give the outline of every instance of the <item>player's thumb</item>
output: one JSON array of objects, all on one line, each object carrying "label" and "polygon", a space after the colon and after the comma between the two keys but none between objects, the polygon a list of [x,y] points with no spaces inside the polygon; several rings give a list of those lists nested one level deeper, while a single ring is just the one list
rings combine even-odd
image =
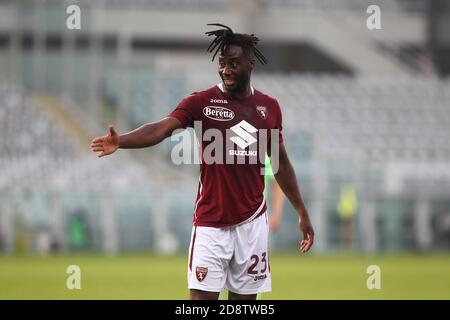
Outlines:
[{"label": "player's thumb", "polygon": [[112,136],[116,136],[117,134],[115,130],[112,125],[109,125],[108,127],[110,135]]}]

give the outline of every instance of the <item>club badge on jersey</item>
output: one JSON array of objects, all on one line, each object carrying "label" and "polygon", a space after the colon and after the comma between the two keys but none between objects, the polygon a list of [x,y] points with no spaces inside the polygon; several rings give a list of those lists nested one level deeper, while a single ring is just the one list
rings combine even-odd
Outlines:
[{"label": "club badge on jersey", "polygon": [[199,282],[202,282],[206,277],[208,273],[208,268],[205,267],[201,267],[197,266],[196,269],[196,277]]},{"label": "club badge on jersey", "polygon": [[264,120],[268,119],[267,118],[267,108],[265,106],[261,106],[257,105],[256,108],[258,115]]}]

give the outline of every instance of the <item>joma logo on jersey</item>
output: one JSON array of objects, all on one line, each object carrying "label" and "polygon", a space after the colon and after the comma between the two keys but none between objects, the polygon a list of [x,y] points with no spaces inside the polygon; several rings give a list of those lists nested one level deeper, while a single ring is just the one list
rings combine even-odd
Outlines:
[{"label": "joma logo on jersey", "polygon": [[203,108],[203,114],[207,117],[214,120],[223,121],[228,121],[233,119],[235,115],[233,111],[229,109],[224,107],[212,106],[208,106]]},{"label": "joma logo on jersey", "polygon": [[210,103],[217,103],[228,104],[228,101],[225,99],[210,99]]},{"label": "joma logo on jersey", "polygon": [[265,274],[257,276],[254,277],[254,281],[262,280],[267,278],[267,275]]},{"label": "joma logo on jersey", "polygon": [[242,149],[246,148],[252,144],[257,142],[257,139],[250,134],[252,133],[256,133],[258,130],[250,124],[244,120],[241,121],[241,122],[234,126],[229,129],[233,131],[233,132],[237,134],[239,136],[231,137],[230,140],[232,141],[236,144]]}]

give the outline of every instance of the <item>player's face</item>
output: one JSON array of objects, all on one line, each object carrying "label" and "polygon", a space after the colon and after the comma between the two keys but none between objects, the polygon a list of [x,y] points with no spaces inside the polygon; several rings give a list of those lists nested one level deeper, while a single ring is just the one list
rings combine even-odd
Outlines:
[{"label": "player's face", "polygon": [[243,93],[249,86],[251,71],[253,70],[255,63],[254,61],[245,56],[242,47],[231,45],[227,49],[223,54],[219,56],[219,74],[223,81],[224,86],[227,92],[234,93]]}]

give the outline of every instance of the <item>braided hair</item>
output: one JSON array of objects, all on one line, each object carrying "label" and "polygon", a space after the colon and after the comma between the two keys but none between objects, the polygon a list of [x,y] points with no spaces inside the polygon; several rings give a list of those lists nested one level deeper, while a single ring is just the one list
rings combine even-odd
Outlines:
[{"label": "braided hair", "polygon": [[211,24],[207,24],[207,25],[223,27],[225,29],[221,29],[205,32],[209,36],[215,36],[215,39],[211,43],[207,49],[207,51],[213,53],[212,62],[219,51],[223,54],[227,50],[228,46],[232,45],[236,45],[242,47],[247,56],[249,53],[255,56],[261,64],[266,64],[267,61],[263,54],[256,48],[256,46],[259,40],[254,34],[246,34],[234,33],[231,28],[222,24],[215,23]]}]

